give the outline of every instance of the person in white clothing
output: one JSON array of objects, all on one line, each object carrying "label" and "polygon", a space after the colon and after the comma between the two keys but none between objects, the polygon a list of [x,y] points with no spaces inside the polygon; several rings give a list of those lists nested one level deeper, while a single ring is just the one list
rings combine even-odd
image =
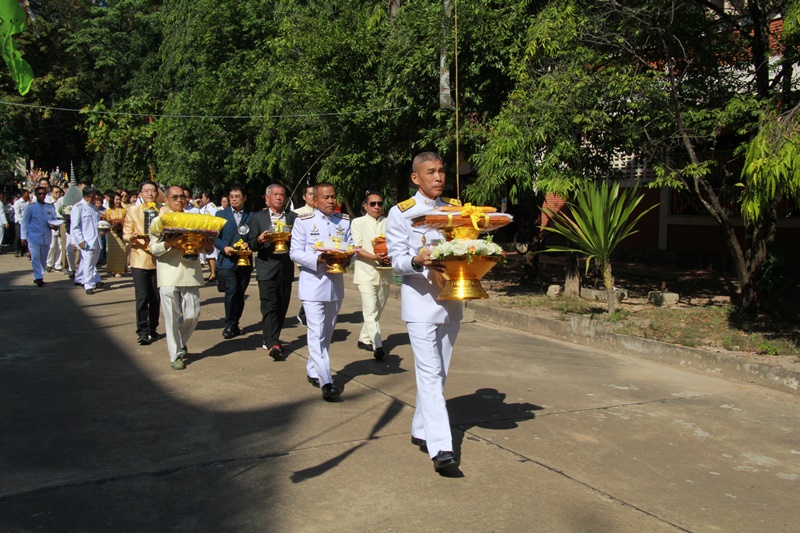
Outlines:
[{"label": "person in white clothing", "polygon": [[385,250],[377,254],[373,247],[373,241],[377,238],[385,236],[386,217],[383,216],[383,197],[378,193],[368,192],[363,203],[365,215],[352,220],[352,233],[357,255],[354,270],[354,282],[361,295],[363,323],[357,343],[358,347],[373,352],[374,359],[381,360],[385,355],[382,343],[381,329],[379,320],[386,303],[392,279],[391,259]]},{"label": "person in white clothing", "polygon": [[[52,230],[52,237],[50,247],[47,256],[47,271],[52,272],[53,270],[62,271],[63,260],[62,262],[63,252],[62,241],[63,223]],[[59,211],[59,201],[63,194],[62,188],[55,186],[51,188],[51,193],[55,210],[55,215],[58,220],[64,220]]]},{"label": "person in white clothing", "polygon": [[[316,207],[316,203],[314,197],[314,186],[310,185],[307,185],[303,194],[302,197],[305,203],[302,207],[292,210],[296,215],[301,216],[313,213]],[[306,320],[304,308],[303,308],[302,301],[297,316],[298,321],[302,326],[306,326]]]},{"label": "person in white clothing", "polygon": [[13,204],[13,208],[15,227],[15,257],[26,257],[27,249],[22,242],[21,235],[21,224],[24,213],[30,203],[30,191],[26,190],[22,190],[20,197]]},{"label": "person in white clothing", "polygon": [[429,455],[437,472],[445,472],[457,468],[458,461],[453,452],[452,437],[444,393],[444,388],[453,349],[460,327],[462,309],[460,301],[437,301],[445,281],[442,275],[443,267],[440,262],[431,259],[429,246],[445,238],[440,230],[411,226],[411,219],[437,207],[450,204],[458,205],[458,201],[441,198],[445,182],[444,166],[440,156],[432,152],[424,152],[414,158],[411,180],[419,189],[413,197],[394,206],[389,212],[386,229],[387,244],[394,272],[402,276],[401,299],[401,319],[406,322],[413,352],[417,387],[416,406],[412,422],[411,442]]},{"label": "person in white clothing", "polygon": [[95,289],[104,286],[97,271],[97,263],[99,259],[101,243],[99,230],[100,214],[94,203],[101,199],[100,195],[93,187],[85,187],[82,192],[83,199],[74,206],[70,214],[70,237],[72,244],[78,248],[81,254],[80,269],[74,280],[76,285],[82,285],[88,295],[92,295]]},{"label": "person in white clothing", "polygon": [[[171,368],[175,370],[185,369],[184,359],[187,355],[187,344],[198,323],[200,314],[200,301],[199,288],[203,283],[202,269],[197,258],[189,259],[184,257],[184,251],[174,244],[179,235],[173,234],[162,238],[162,235],[153,233],[153,228],[157,226],[157,217],[151,225],[150,242],[150,252],[156,259],[157,279],[161,300],[161,306],[166,333],[168,354]],[[166,204],[167,212],[183,212],[188,199],[180,186],[171,186],[167,191]],[[204,237],[199,246],[208,254],[214,246],[211,239]]]},{"label": "person in white clothing", "polygon": [[317,208],[313,213],[298,217],[293,226],[290,253],[290,258],[300,265],[298,296],[302,302],[306,313],[308,333],[307,338],[309,357],[307,365],[307,380],[314,386],[320,386],[324,401],[337,401],[340,396],[340,391],[333,382],[330,366],[329,348],[344,295],[343,275],[328,273],[328,264],[314,244],[334,239],[353,245],[348,214],[336,213],[336,193],[332,184],[323,182],[316,185],[314,191]]},{"label": "person in white clothing", "polygon": [[[200,253],[200,258],[201,264],[207,262],[209,266],[209,276],[206,282],[212,282],[216,281],[216,265],[219,251],[216,248],[209,254]],[[210,191],[204,191],[201,195],[199,213],[214,216],[219,209],[212,201]]]},{"label": "person in white clothing", "polygon": [[9,228],[9,224],[7,216],[5,210],[5,195],[0,192],[0,255],[3,255],[2,247],[4,240],[5,235],[5,231]]},{"label": "person in white clothing", "polygon": [[35,284],[41,288],[44,284],[43,278],[46,265],[46,260],[51,242],[52,226],[48,223],[56,219],[54,206],[44,202],[48,190],[44,187],[37,187],[35,190],[36,202],[28,206],[24,212],[21,223],[21,241],[23,245],[28,247],[30,251]]}]

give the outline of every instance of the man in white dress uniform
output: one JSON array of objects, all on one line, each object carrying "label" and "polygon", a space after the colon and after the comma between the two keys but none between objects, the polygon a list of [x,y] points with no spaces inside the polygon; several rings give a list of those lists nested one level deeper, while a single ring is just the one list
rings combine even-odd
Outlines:
[{"label": "man in white dress uniform", "polygon": [[82,192],[83,199],[74,206],[71,212],[70,219],[71,226],[70,237],[72,244],[78,248],[81,254],[80,269],[74,280],[76,285],[82,285],[88,295],[94,294],[94,289],[103,285],[97,270],[97,265],[100,255],[100,236],[98,228],[100,220],[100,214],[95,206],[95,202],[100,196],[93,187],[85,187]]},{"label": "man in white dress uniform", "polygon": [[348,214],[336,213],[336,194],[332,184],[323,182],[315,185],[316,211],[297,218],[293,226],[290,253],[290,258],[300,265],[298,296],[301,300],[306,314],[308,331],[307,336],[309,359],[307,365],[307,379],[313,386],[320,386],[325,401],[336,401],[341,393],[333,383],[330,367],[329,348],[344,294],[343,274],[327,274],[328,266],[314,244],[333,238],[353,245]]},{"label": "man in white dress uniform", "polygon": [[386,229],[387,246],[395,274],[402,275],[401,300],[401,319],[406,322],[414,356],[417,390],[416,407],[412,422],[411,442],[431,456],[436,471],[443,472],[457,467],[458,461],[453,452],[451,429],[443,392],[453,349],[462,319],[462,302],[437,300],[445,281],[441,273],[443,268],[439,262],[431,260],[429,246],[445,238],[440,230],[411,227],[411,219],[439,206],[458,205],[458,201],[441,198],[445,182],[444,166],[440,156],[432,152],[424,152],[414,158],[411,180],[419,189],[413,197],[393,207],[389,212]]}]

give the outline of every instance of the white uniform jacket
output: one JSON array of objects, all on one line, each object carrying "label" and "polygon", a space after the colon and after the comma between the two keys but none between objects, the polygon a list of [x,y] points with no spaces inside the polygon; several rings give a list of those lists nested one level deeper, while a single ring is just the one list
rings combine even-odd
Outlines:
[{"label": "white uniform jacket", "polygon": [[87,249],[100,249],[100,244],[98,228],[100,218],[100,214],[96,208],[84,200],[80,200],[73,208],[70,214],[71,225],[70,230],[70,236],[72,243],[76,246],[85,241]]},{"label": "white uniform jacket", "polygon": [[[386,217],[382,216],[376,219],[369,215],[365,215],[352,220],[352,233],[355,246],[369,253],[374,253],[372,240],[378,236],[385,235]],[[372,285],[391,284],[392,276],[391,269],[378,269],[375,261],[366,259],[356,256],[354,268],[354,284]]]},{"label": "white uniform jacket", "polygon": [[437,207],[449,204],[441,199],[430,200],[417,191],[414,197],[391,208],[387,219],[386,232],[387,246],[393,269],[396,274],[403,276],[401,291],[401,319],[407,322],[419,322],[440,324],[460,321],[462,317],[462,303],[458,301],[440,301],[436,299],[444,286],[445,280],[439,272],[422,267],[421,271],[414,270],[411,265],[412,258],[418,254],[423,245],[423,235],[425,239],[425,246],[429,247],[445,238],[440,230],[411,226],[411,219]]},{"label": "white uniform jacket", "polygon": [[56,219],[55,209],[52,204],[40,204],[37,202],[27,206],[22,218],[21,225],[21,238],[34,245],[50,245],[52,238],[52,231],[47,221]]},{"label": "white uniform jacket", "polygon": [[353,245],[349,219],[348,215],[334,212],[329,217],[315,209],[313,213],[298,217],[293,225],[290,252],[290,258],[300,265],[298,296],[300,300],[328,302],[342,300],[344,296],[344,285],[343,274],[328,274],[326,265],[317,261],[320,253],[314,246],[317,242],[336,237]]}]

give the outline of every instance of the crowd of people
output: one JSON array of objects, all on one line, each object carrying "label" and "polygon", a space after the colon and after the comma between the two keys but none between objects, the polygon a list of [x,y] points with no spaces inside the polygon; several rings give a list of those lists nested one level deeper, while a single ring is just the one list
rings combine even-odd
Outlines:
[{"label": "crowd of people", "polygon": [[[445,182],[443,163],[437,153],[425,152],[414,158],[411,179],[418,189],[415,196],[393,207],[385,218],[382,194],[367,191],[362,205],[363,215],[353,220],[337,210],[336,187],[326,182],[307,187],[303,195],[305,205],[294,211],[287,209],[287,191],[281,184],[269,184],[264,195],[265,209],[253,212],[248,206],[247,193],[241,185],[232,185],[218,208],[207,191],[194,200],[189,189],[173,184],[162,193],[153,181],[144,181],[138,191],[98,191],[81,183],[70,193],[41,180],[31,195],[24,190],[13,206],[20,241],[14,255],[31,259],[35,285],[44,286],[44,271],[63,271],[90,296],[104,286],[97,267],[104,260],[107,276],[131,275],[134,284],[136,336],[139,345],[148,345],[162,337],[157,330],[162,320],[171,369],[185,370],[189,341],[200,318],[200,286],[213,281],[224,296],[225,321],[221,333],[223,341],[242,334],[241,320],[246,302],[245,295],[255,270],[261,313],[262,347],[277,362],[287,356],[280,336],[290,307],[296,265],[299,269],[298,294],[301,304],[298,318],[307,328],[306,380],[320,391],[325,402],[341,401],[341,392],[332,377],[330,348],[337,319],[345,295],[343,275],[332,272],[333,258],[319,252],[322,241],[344,242],[353,247],[354,281],[360,296],[364,320],[356,346],[370,351],[376,361],[385,358],[380,322],[394,274],[402,276],[401,317],[406,323],[413,353],[417,387],[416,409],[412,423],[411,443],[430,455],[437,472],[457,467],[443,391],[461,319],[461,302],[436,300],[444,284],[441,263],[431,259],[428,244],[443,239],[440,230],[411,227],[411,218],[428,210],[455,202],[441,197]],[[225,221],[215,239],[204,235],[199,242],[200,258],[186,257],[179,234],[154,231],[165,212],[210,214]],[[270,236],[282,228],[292,229],[287,254]],[[207,265],[211,274],[204,280],[203,268]],[[0,220],[6,230],[11,222]]]}]

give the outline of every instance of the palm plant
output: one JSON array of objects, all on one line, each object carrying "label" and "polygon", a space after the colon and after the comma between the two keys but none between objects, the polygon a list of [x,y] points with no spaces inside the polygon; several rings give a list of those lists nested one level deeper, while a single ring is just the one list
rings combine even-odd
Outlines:
[{"label": "palm plant", "polygon": [[621,241],[636,232],[634,227],[643,216],[657,205],[653,205],[633,217],[633,212],[644,196],[643,194],[637,196],[638,187],[620,190],[618,182],[610,186],[607,182],[587,182],[576,191],[573,202],[567,202],[572,219],[562,211],[557,212],[544,208],[545,213],[552,221],[552,225],[544,226],[542,229],[561,235],[573,246],[551,246],[541,252],[571,252],[586,255],[586,268],[587,274],[592,259],[602,273],[607,295],[608,313],[613,313],[615,304],[611,259],[611,255]]}]

